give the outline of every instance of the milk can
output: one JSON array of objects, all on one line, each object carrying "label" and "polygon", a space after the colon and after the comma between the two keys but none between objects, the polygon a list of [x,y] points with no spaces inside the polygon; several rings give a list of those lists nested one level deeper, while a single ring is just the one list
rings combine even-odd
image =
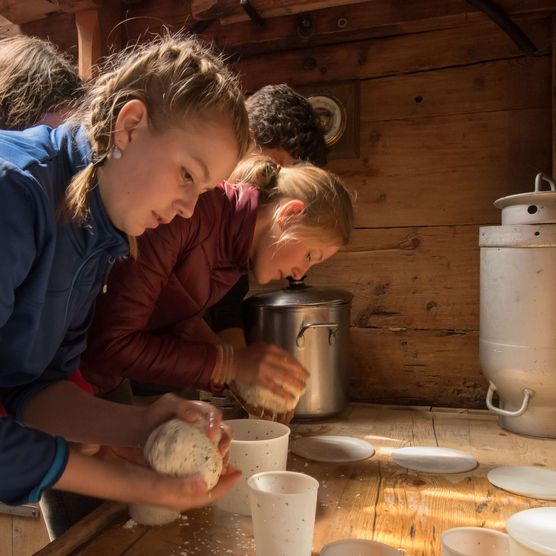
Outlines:
[{"label": "milk can", "polygon": [[[491,411],[498,415],[502,427],[513,432],[534,436],[556,438],[556,189],[553,179],[538,173],[533,192],[508,196],[497,200],[494,205],[502,210],[502,225],[480,228],[480,359],[483,372],[489,382],[486,404]],[[498,406],[493,401],[494,391],[499,396]],[[550,185],[550,190],[543,190],[544,184]]]},{"label": "milk can", "polygon": [[306,286],[302,280],[297,281],[290,278],[290,285],[280,290],[258,294],[248,298],[244,304],[246,320],[247,338],[249,342],[263,341],[279,345],[292,354],[310,373],[306,391],[296,407],[295,416],[303,418],[317,418],[335,415],[344,409],[347,397],[348,344],[349,340],[350,310],[352,294],[340,289]]}]

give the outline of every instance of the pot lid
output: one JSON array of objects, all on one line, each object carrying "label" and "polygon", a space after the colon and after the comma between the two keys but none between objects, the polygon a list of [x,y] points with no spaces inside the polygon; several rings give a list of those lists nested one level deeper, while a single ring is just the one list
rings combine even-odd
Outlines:
[{"label": "pot lid", "polygon": [[257,294],[250,297],[246,301],[257,306],[285,307],[309,305],[313,306],[318,305],[338,305],[350,303],[353,296],[351,293],[344,290],[333,288],[308,286],[304,284],[305,276],[298,281],[288,276],[289,286],[281,289]]},{"label": "pot lid", "polygon": [[[553,179],[542,173],[537,173],[535,180],[535,190],[531,192],[516,194],[500,198],[494,202],[495,207],[502,209],[510,206],[521,205],[536,205],[550,203],[556,203],[556,186]],[[542,180],[549,184],[551,190],[543,191],[542,189]]]}]

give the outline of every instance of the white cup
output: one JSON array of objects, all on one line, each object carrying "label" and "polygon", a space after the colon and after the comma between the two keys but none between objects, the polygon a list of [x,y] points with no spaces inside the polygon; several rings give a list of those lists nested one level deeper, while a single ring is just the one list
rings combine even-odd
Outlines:
[{"label": "white cup", "polygon": [[476,527],[459,527],[444,531],[441,536],[441,556],[509,556],[509,535],[491,529]]},{"label": "white cup", "polygon": [[400,552],[396,549],[387,545],[376,541],[361,539],[343,539],[324,545],[320,552],[320,556],[400,556]]},{"label": "white cup", "polygon": [[290,429],[285,425],[271,421],[250,419],[236,419],[223,421],[232,428],[232,440],[230,450],[230,464],[242,471],[242,476],[237,482],[229,493],[217,502],[216,506],[226,511],[248,516],[251,514],[247,481],[253,474],[265,471],[284,470],[286,469]]},{"label": "white cup", "polygon": [[256,550],[257,556],[311,556],[316,509],[318,481],[312,477],[302,473],[287,471],[271,471],[256,474],[248,479],[249,494],[251,507]]}]

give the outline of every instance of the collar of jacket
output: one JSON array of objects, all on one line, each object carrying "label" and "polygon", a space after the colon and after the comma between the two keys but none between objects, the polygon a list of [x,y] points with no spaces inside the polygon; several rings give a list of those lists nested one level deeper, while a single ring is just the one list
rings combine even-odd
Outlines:
[{"label": "collar of jacket", "polygon": [[[129,243],[126,235],[114,227],[109,219],[100,194],[97,182],[90,191],[89,200],[90,217],[86,227],[86,248],[104,249],[114,257],[124,257],[129,255]],[[67,153],[72,169],[73,176],[83,169],[91,162],[91,150],[84,125],[82,125],[73,131],[72,136],[73,140],[67,143]],[[68,133],[67,123],[54,130],[55,135],[61,136]]]}]

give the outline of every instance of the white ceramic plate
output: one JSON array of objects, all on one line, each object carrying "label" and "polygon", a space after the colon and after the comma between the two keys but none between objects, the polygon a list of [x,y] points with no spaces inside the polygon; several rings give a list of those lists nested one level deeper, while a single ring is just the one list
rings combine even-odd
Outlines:
[{"label": "white ceramic plate", "polygon": [[323,435],[321,436],[304,437],[296,440],[291,443],[291,451],[295,454],[315,461],[335,463],[341,463],[358,461],[366,459],[374,454],[374,447],[369,443],[361,439],[347,436],[341,436]]},{"label": "white ceramic plate", "polygon": [[509,492],[534,498],[548,500],[556,500],[556,471],[544,468],[531,466],[504,466],[492,469],[487,476],[488,480],[495,486]]},{"label": "white ceramic plate", "polygon": [[506,528],[511,537],[515,540],[529,548],[535,550],[537,554],[550,555],[556,555],[556,507],[543,507],[525,510],[512,515],[506,523]]},{"label": "white ceramic plate", "polygon": [[477,466],[477,460],[470,454],[462,451],[446,448],[436,447],[417,446],[413,447],[407,447],[398,449],[392,452],[392,458],[398,465],[413,470],[422,472],[443,474],[452,473],[459,473],[471,470]]}]

